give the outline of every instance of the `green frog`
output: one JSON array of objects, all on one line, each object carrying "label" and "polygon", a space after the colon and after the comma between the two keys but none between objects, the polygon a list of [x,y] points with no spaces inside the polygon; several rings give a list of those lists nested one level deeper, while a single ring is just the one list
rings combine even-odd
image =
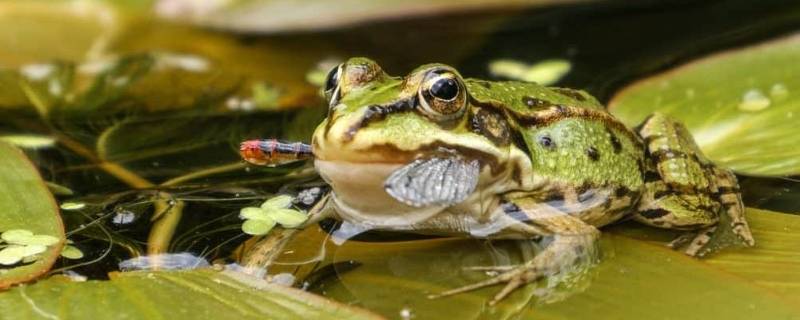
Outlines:
[{"label": "green frog", "polygon": [[726,215],[726,225],[747,245],[754,245],[734,173],[707,160],[683,125],[662,114],[653,114],[638,127],[630,130],[612,115],[593,97],[581,90],[540,86],[534,83],[489,81],[463,78],[455,68],[441,64],[425,64],[403,77],[388,76],[374,60],[353,57],[330,71],[323,91],[329,106],[326,119],[315,129],[311,145],[249,142],[241,146],[246,161],[268,165],[276,155],[292,155],[296,158],[313,157],[315,168],[332,190],[309,211],[309,219],[301,228],[329,217],[343,221],[362,230],[384,230],[493,239],[524,239],[544,242],[544,248],[529,261],[517,266],[490,266],[480,270],[494,270],[496,275],[481,282],[435,295],[444,296],[492,285],[505,284],[491,302],[499,301],[518,287],[597,260],[599,228],[627,217],[654,227],[685,230],[689,236],[680,236],[672,245],[693,256],[702,255],[722,215]]}]

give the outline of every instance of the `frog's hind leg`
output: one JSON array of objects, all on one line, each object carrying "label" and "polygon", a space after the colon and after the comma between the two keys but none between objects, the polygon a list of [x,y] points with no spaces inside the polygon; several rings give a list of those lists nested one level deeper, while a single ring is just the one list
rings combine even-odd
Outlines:
[{"label": "frog's hind leg", "polygon": [[635,220],[649,225],[664,228],[696,231],[695,235],[688,241],[689,237],[683,236],[670,243],[672,247],[679,248],[688,242],[686,253],[693,256],[699,256],[708,252],[704,248],[710,241],[720,219],[720,214],[725,213],[729,218],[733,232],[747,245],[753,245],[754,241],[744,216],[744,211],[735,176],[728,170],[716,166],[705,158],[684,126],[660,114],[654,114],[643,123],[638,132],[646,143],[648,159],[645,168],[645,188],[637,210],[633,216]]},{"label": "frog's hind leg", "polygon": [[558,277],[573,272],[579,272],[596,265],[599,260],[599,251],[597,244],[600,233],[594,226],[588,224],[577,218],[546,204],[539,203],[536,198],[518,198],[509,200],[518,214],[524,215],[524,221],[518,221],[519,225],[510,227],[524,234],[529,234],[533,239],[543,235],[551,239],[545,248],[531,259],[520,265],[512,266],[483,267],[473,268],[473,270],[489,270],[501,273],[496,276],[483,281],[430,296],[431,299],[460,293],[498,284],[505,283],[504,287],[495,295],[489,304],[494,305],[516,289],[535,281],[546,278]]}]

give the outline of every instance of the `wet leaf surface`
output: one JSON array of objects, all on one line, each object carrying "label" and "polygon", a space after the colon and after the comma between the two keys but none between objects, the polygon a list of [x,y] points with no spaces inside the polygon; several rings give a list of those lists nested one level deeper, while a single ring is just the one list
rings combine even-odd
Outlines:
[{"label": "wet leaf surface", "polygon": [[35,244],[39,246],[43,243],[47,244],[45,251],[38,253],[38,258],[31,263],[0,268],[0,288],[4,288],[17,283],[31,280],[48,271],[58,257],[65,240],[64,229],[55,201],[42,180],[39,174],[22,151],[4,142],[0,142],[0,200],[0,231],[23,230],[25,231],[4,233],[4,242],[15,243]]},{"label": "wet leaf surface", "polygon": [[383,319],[367,311],[339,304],[299,290],[266,283],[262,280],[230,272],[219,272],[208,269],[200,269],[192,271],[170,272],[130,272],[113,274],[110,281],[73,282],[63,278],[54,278],[28,286],[14,288],[0,295],[0,314],[10,319],[195,319],[199,316],[210,319]]},{"label": "wet leaf surface", "polygon": [[[494,242],[492,246],[478,240],[434,240],[382,243],[348,242],[341,247],[327,246],[336,261],[357,261],[361,266],[329,279],[314,287],[314,291],[337,300],[362,306],[390,317],[397,317],[405,308],[419,319],[457,318],[462,319],[505,319],[514,317],[544,319],[624,319],[647,318],[681,319],[698,318],[750,319],[754,318],[787,319],[800,317],[800,274],[796,267],[800,262],[800,254],[796,250],[800,245],[800,217],[749,208],[748,212],[753,232],[759,244],[754,248],[729,248],[707,259],[698,260],[667,248],[665,243],[675,237],[677,233],[626,223],[606,229],[602,238],[604,258],[600,265],[583,280],[573,282],[570,288],[561,288],[566,300],[549,304],[528,303],[529,299],[541,293],[541,287],[529,286],[513,294],[494,308],[487,306],[488,300],[501,288],[493,287],[451,297],[429,300],[428,295],[484,279],[486,274],[462,269],[466,266],[513,264],[519,260],[521,249],[518,243],[511,241]],[[299,259],[311,255],[300,246],[294,254]]]},{"label": "wet leaf surface", "polygon": [[796,134],[800,110],[800,64],[796,63],[800,58],[800,36],[794,35],[789,37],[738,50],[714,55],[635,83],[618,93],[609,104],[610,111],[631,126],[639,124],[651,113],[660,112],[680,120],[687,126],[706,155],[714,161],[744,174],[777,176],[800,174],[800,135]]}]

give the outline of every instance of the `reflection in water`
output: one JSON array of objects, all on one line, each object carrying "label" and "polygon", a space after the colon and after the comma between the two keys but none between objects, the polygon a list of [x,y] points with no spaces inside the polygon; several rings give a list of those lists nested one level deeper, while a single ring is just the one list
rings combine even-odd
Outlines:
[{"label": "reflection in water", "polygon": [[208,267],[209,263],[203,258],[199,257],[187,252],[181,253],[170,253],[136,257],[123,261],[119,263],[119,269],[123,271],[148,270],[153,270],[157,269],[164,270],[187,270]]}]

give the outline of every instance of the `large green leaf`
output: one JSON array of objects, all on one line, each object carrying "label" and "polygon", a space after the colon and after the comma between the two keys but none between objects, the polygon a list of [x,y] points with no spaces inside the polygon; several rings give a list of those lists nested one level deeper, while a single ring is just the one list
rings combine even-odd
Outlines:
[{"label": "large green leaf", "polygon": [[519,290],[495,307],[488,307],[486,303],[500,288],[494,287],[431,301],[425,296],[486,278],[483,273],[461,270],[465,266],[515,262],[519,255],[510,242],[496,242],[489,251],[481,247],[486,244],[476,241],[440,240],[391,243],[369,243],[349,242],[336,250],[336,261],[360,261],[360,267],[340,275],[341,281],[325,281],[317,291],[339,300],[358,304],[387,316],[397,316],[405,309],[420,319],[456,318],[461,319],[501,319],[514,317],[544,319],[637,319],[652,318],[675,319],[800,319],[800,254],[797,250],[800,246],[800,217],[751,209],[747,212],[758,244],[755,248],[729,249],[703,260],[688,257],[665,246],[663,242],[674,237],[675,233],[627,223],[605,230],[602,239],[604,259],[587,280],[573,283],[575,293],[562,301],[550,304],[531,305],[526,301],[537,292],[533,285]]},{"label": "large green leaf", "polygon": [[57,278],[46,280],[33,285],[14,288],[0,295],[0,314],[9,319],[199,319],[382,319],[367,311],[339,304],[299,290],[268,283],[263,280],[228,271],[222,272],[205,269],[179,272],[131,272],[115,274],[110,281],[73,282]]},{"label": "large green leaf", "polygon": [[55,201],[35,168],[22,151],[4,142],[0,142],[0,232],[15,229],[27,230],[37,235],[46,235],[53,236],[59,239],[58,243],[47,247],[46,251],[39,254],[39,258],[31,263],[8,269],[0,264],[0,289],[21,282],[31,280],[48,271],[59,255],[65,239],[64,228]]},{"label": "large green leaf", "polygon": [[649,114],[656,112],[667,114],[685,123],[707,156],[716,162],[732,168],[738,172],[756,175],[787,175],[800,174],[800,137],[797,133],[797,124],[800,117],[800,76],[800,35],[789,37],[742,49],[712,56],[638,82],[618,93],[609,106],[610,111],[631,126],[638,124]]},{"label": "large green leaf", "polygon": [[[227,5],[213,6],[197,4],[193,9],[179,8],[174,5],[164,5],[156,6],[156,12],[164,17],[190,20],[202,25],[248,32],[278,32],[329,29],[367,22],[413,17],[493,10],[508,10],[512,8],[520,9],[578,2],[584,2],[588,0],[506,0],[502,1],[470,0],[457,1],[437,0],[392,1],[388,0],[349,0],[332,2],[323,0],[305,1],[301,7],[296,2],[281,0],[241,0],[227,3]],[[193,7],[188,3],[186,7]]]}]

